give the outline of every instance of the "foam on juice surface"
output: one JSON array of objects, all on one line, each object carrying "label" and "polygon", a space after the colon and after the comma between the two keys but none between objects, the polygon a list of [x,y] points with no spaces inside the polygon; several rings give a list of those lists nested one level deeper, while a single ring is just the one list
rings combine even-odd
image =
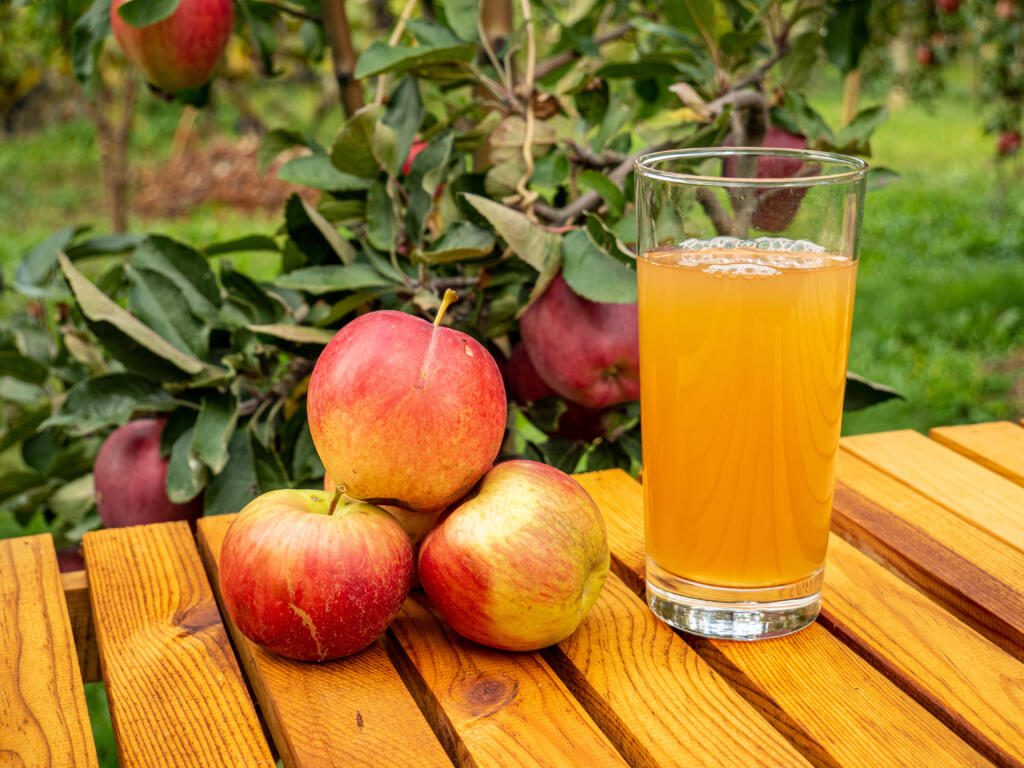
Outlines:
[{"label": "foam on juice surface", "polygon": [[824,269],[848,262],[848,258],[828,253],[823,247],[809,241],[772,237],[745,239],[723,236],[706,240],[688,239],[675,246],[648,252],[645,257],[660,264],[695,269],[711,275],[754,278],[775,276],[790,270]]}]

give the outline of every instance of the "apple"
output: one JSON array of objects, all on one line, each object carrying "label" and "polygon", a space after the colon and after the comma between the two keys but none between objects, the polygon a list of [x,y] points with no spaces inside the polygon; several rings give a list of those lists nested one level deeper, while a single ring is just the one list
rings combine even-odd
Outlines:
[{"label": "apple", "polygon": [[996,16],[1001,20],[1008,21],[1013,17],[1015,10],[1015,5],[1013,0],[998,0],[995,7]]},{"label": "apple", "polygon": [[229,40],[233,24],[233,0],[181,0],[176,10],[166,19],[141,28],[134,27],[121,17],[119,9],[128,0],[111,0],[111,25],[114,35],[128,60],[140,69],[148,82],[160,91],[171,93],[203,85],[208,81]]},{"label": "apple", "polygon": [[419,555],[419,576],[428,597],[453,630],[471,640],[500,650],[533,651],[562,641],[573,632],[596,601],[609,572],[609,552],[602,515],[589,495],[572,477],[552,467],[533,461],[518,460],[500,463],[484,476],[474,493],[457,505],[425,539]]},{"label": "apple", "polygon": [[390,515],[374,505],[318,491],[289,489],[268,492],[251,501],[231,524],[225,536],[221,553],[219,582],[225,608],[240,631],[253,642],[278,655],[305,661],[323,661],[356,653],[371,644],[392,621],[409,592],[413,568],[413,551],[407,535]]},{"label": "apple", "polygon": [[936,0],[935,5],[939,11],[945,14],[952,14],[958,12],[960,5],[960,0]]},{"label": "apple", "polygon": [[[795,217],[807,188],[779,188],[775,189],[761,189],[756,191],[757,202],[751,221],[754,227],[766,232],[777,233],[787,228]],[[756,168],[756,177],[760,179],[783,179],[795,176],[804,168],[804,162],[796,158],[763,156],[758,158]],[[802,149],[807,147],[806,136],[791,133],[777,126],[767,128],[762,144],[763,148]],[[736,161],[730,157],[725,163],[724,176],[734,178],[740,175]]]},{"label": "apple", "polygon": [[402,312],[384,310],[363,315],[344,326],[322,351],[311,376],[307,398],[308,418],[313,441],[328,474],[352,497],[420,512],[441,510],[463,496],[493,464],[502,442],[508,412],[504,386],[495,360],[480,343],[464,333],[441,326],[441,319],[456,294],[448,291],[434,324]]},{"label": "apple", "polygon": [[1022,143],[1021,131],[1003,131],[999,136],[997,142],[997,154],[1000,156],[1007,156],[1015,153],[1020,150]]},{"label": "apple", "polygon": [[538,375],[553,391],[565,399],[591,409],[598,409],[639,398],[639,357],[637,304],[614,304],[593,302],[576,295],[560,274],[519,319],[524,348]]},{"label": "apple", "polygon": [[192,521],[201,516],[203,509],[202,496],[183,504],[172,503],[166,495],[166,478],[169,461],[161,455],[160,444],[164,421],[159,419],[140,419],[128,423],[114,430],[101,445],[94,464],[94,488],[97,510],[106,528],[182,520]]},{"label": "apple", "polygon": [[932,65],[934,57],[932,47],[922,44],[917,47],[915,54],[916,59],[919,65],[924,68],[928,68]]},{"label": "apple", "polygon": [[[529,357],[523,344],[518,342],[513,348],[505,368],[505,378],[507,391],[512,400],[521,405],[527,405],[537,401],[556,396],[555,392],[541,379]],[[586,408],[571,401],[564,401],[566,408],[559,417],[555,434],[566,439],[591,441],[604,433],[603,410]]]},{"label": "apple", "polygon": [[69,572],[85,570],[85,562],[79,545],[71,545],[56,550],[56,555],[60,572]]}]

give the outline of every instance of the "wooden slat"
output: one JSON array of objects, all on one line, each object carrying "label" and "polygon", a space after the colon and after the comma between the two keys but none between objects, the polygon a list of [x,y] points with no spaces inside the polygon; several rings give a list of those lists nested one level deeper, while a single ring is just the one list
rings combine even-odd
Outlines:
[{"label": "wooden slat", "polygon": [[614,574],[606,583],[599,599],[576,632],[560,645],[547,650],[544,656],[632,766],[711,766],[734,765],[807,766],[808,762],[671,629],[656,619],[644,603]]},{"label": "wooden slat", "polygon": [[98,765],[70,622],[62,591],[55,551],[49,534],[0,540],[0,765],[24,768],[86,768]]},{"label": "wooden slat", "polygon": [[842,445],[853,454],[918,491],[932,500],[1019,549],[1024,551],[1024,488],[914,431],[907,430],[843,438]]},{"label": "wooden slat", "polygon": [[101,676],[98,647],[93,626],[86,571],[61,572],[61,583],[68,610],[81,673],[84,682],[93,682],[101,680]]},{"label": "wooden slat", "polygon": [[822,622],[838,634],[983,754],[999,764],[1024,764],[1024,666],[912,587],[834,535],[830,543],[823,595]]},{"label": "wooden slat", "polygon": [[837,462],[837,484],[832,521],[833,530],[875,559],[885,563],[949,610],[1019,659],[1024,659],[1024,553],[982,530],[844,450],[840,450]]},{"label": "wooden slat", "polygon": [[988,423],[935,428],[930,431],[930,437],[976,462],[1000,474],[1019,485],[1024,486],[1024,428],[1012,422],[994,422]]},{"label": "wooden slat", "polygon": [[[813,763],[831,766],[963,766],[989,763],[856,653],[817,623],[798,633],[784,638],[756,643],[716,642],[688,636],[687,641],[750,702],[756,706]],[[637,592],[643,589],[642,555],[635,547],[643,522],[641,486],[619,470],[580,476],[580,480],[609,518],[620,518],[609,532],[612,552],[629,576],[627,583]],[[633,533],[623,542],[611,531],[627,526]]]},{"label": "wooden slat", "polygon": [[386,641],[393,659],[402,670],[413,693],[455,763],[462,766],[624,766],[623,759],[554,672],[537,654],[501,652],[480,646],[456,636],[415,599],[409,599],[389,630]]},{"label": "wooden slat", "polygon": [[85,535],[84,544],[93,617],[122,768],[162,766],[209,768],[216,766],[274,766],[273,761],[217,609],[188,525],[181,522],[97,531]]},{"label": "wooden slat", "polygon": [[[286,766],[308,768],[395,765],[450,766],[450,761],[380,644],[349,658],[321,664],[295,662],[274,655],[249,642],[225,615],[225,620],[278,750]],[[219,598],[218,568],[224,536],[234,516],[218,516],[198,521],[200,550]]]}]

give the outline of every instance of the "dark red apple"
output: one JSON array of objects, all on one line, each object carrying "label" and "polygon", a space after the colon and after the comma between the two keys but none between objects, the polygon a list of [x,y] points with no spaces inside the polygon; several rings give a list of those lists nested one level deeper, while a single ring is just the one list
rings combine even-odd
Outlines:
[{"label": "dark red apple", "polygon": [[935,3],[936,8],[941,12],[945,14],[952,14],[957,12],[960,7],[960,0],[936,0]]},{"label": "dark red apple", "polygon": [[591,409],[598,409],[639,398],[639,360],[637,304],[614,304],[593,302],[576,295],[560,274],[546,290],[526,311],[520,319],[520,329],[525,349],[538,375],[552,390],[565,399]]},{"label": "dark red apple", "polygon": [[60,572],[69,572],[85,570],[85,562],[79,545],[71,545],[55,551]]},{"label": "dark red apple", "polygon": [[97,510],[105,526],[109,528],[181,520],[192,521],[202,515],[203,501],[201,496],[185,504],[174,504],[168,498],[166,492],[166,480],[168,460],[161,456],[160,444],[164,421],[157,419],[142,419],[127,423],[110,434],[100,448],[94,466],[94,486]]},{"label": "dark red apple", "polygon": [[434,324],[400,311],[377,311],[358,317],[339,331],[321,353],[311,376],[307,399],[309,424],[313,441],[328,474],[352,497],[420,512],[440,510],[462,497],[492,465],[502,444],[507,415],[507,404],[503,382],[495,360],[481,344],[466,334],[440,325],[445,309],[455,294],[448,294]]},{"label": "dark red apple", "polygon": [[603,518],[594,501],[573,478],[552,467],[534,461],[510,461],[499,464],[484,476],[476,491],[455,507],[425,539],[419,557],[419,570],[424,589],[445,620],[458,633],[474,641],[496,648],[519,651],[535,650],[561,641],[573,632],[596,601],[609,572],[609,554]]},{"label": "dark red apple", "polygon": [[[529,357],[523,344],[518,342],[513,348],[505,367],[505,378],[507,391],[511,399],[523,406],[550,397],[556,396],[555,392],[541,379]],[[586,408],[572,401],[565,401],[566,408],[559,418],[555,434],[570,440],[592,440],[604,433],[603,410]]]},{"label": "dark red apple", "polygon": [[118,9],[128,0],[111,0],[111,25],[114,35],[127,58],[140,69],[149,83],[163,92],[172,93],[200,86],[208,81],[229,40],[233,24],[233,0],[181,0],[179,6],[168,18],[142,28],[133,27],[120,16]]},{"label": "dark red apple", "polygon": [[[751,221],[754,227],[766,232],[779,233],[789,226],[796,214],[807,188],[779,188],[775,189],[761,189],[756,192],[757,202]],[[805,167],[802,160],[795,158],[765,156],[757,158],[756,175],[757,179],[784,179],[796,176]],[[766,132],[762,144],[763,148],[804,149],[807,145],[806,138],[772,125]],[[731,157],[725,164],[725,176],[734,178],[740,175],[736,162]]]},{"label": "dark red apple", "polygon": [[1021,131],[1004,131],[999,136],[997,142],[997,154],[1000,156],[1007,156],[1015,153],[1020,150],[1022,143]]},{"label": "dark red apple", "polygon": [[289,658],[306,661],[323,661],[353,654],[367,647],[390,624],[409,592],[413,567],[413,549],[404,531],[392,517],[376,506],[315,491],[288,489],[268,492],[251,501],[232,523],[225,536],[221,553],[219,579],[224,605],[233,622],[247,638],[270,651]]},{"label": "dark red apple", "polygon": [[915,56],[918,63],[922,68],[927,68],[932,65],[934,58],[933,50],[929,45],[921,44],[916,48]]}]

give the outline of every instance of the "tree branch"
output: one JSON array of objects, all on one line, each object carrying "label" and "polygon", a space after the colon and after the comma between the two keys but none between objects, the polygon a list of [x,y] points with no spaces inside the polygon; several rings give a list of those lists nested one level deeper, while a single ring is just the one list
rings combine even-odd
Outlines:
[{"label": "tree branch", "polygon": [[[542,79],[552,72],[569,63],[583,56],[581,51],[574,49],[570,49],[554,55],[536,64],[535,79]],[[623,37],[634,28],[628,24],[624,24],[594,38],[597,45],[603,45]]]},{"label": "tree branch", "polygon": [[352,41],[351,31],[346,12],[344,0],[323,0],[322,6],[324,15],[323,23],[325,32],[331,48],[335,75],[338,84],[341,103],[346,116],[350,116],[359,110],[364,104],[362,89],[354,76],[356,57]]}]

